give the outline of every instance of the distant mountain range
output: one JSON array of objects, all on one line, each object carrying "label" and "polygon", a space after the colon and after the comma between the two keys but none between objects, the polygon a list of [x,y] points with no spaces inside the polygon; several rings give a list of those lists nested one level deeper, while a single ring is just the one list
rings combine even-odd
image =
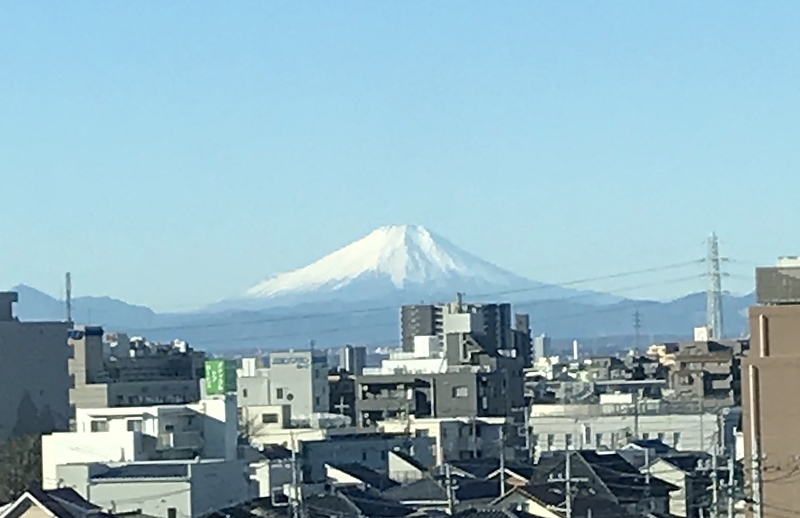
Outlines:
[{"label": "distant mountain range", "polygon": [[[641,314],[643,340],[691,336],[692,328],[705,323],[705,294],[694,294],[669,302],[626,299],[593,291],[579,290],[530,280],[490,264],[420,226],[386,226],[304,268],[269,278],[241,295],[190,313],[157,313],[147,307],[131,305],[108,297],[80,297],[73,299],[73,317],[76,322],[98,324],[113,330],[160,340],[186,339],[196,347],[215,352],[265,350],[305,347],[312,338],[321,348],[353,343],[390,346],[399,342],[399,305],[423,301],[440,302],[452,300],[457,292],[465,292],[469,300],[512,301],[516,311],[529,313],[534,334],[546,333],[558,340],[580,339],[598,349],[611,345],[627,346],[632,336],[634,310]],[[23,320],[57,320],[65,318],[64,302],[23,284],[12,289],[19,292],[18,316]],[[723,302],[727,334],[737,336],[746,330],[745,309],[754,303],[754,296],[725,296]]]}]

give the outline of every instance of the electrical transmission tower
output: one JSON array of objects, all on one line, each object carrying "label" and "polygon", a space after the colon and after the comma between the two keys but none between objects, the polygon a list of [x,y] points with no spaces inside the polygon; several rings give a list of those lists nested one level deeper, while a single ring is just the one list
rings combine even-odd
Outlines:
[{"label": "electrical transmission tower", "polygon": [[707,295],[707,323],[710,333],[710,339],[719,340],[724,337],[724,332],[722,310],[722,282],[721,261],[719,253],[719,247],[718,238],[714,232],[708,239],[707,258],[706,257],[708,282]]},{"label": "electrical transmission tower", "polygon": [[641,329],[642,325],[641,320],[641,314],[637,309],[633,315],[633,324],[635,336],[634,349],[638,355],[641,344],[640,342],[641,338]]}]

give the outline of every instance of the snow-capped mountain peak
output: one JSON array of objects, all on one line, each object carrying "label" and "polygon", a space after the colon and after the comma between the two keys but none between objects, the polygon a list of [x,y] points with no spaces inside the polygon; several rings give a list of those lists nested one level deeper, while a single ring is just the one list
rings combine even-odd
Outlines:
[{"label": "snow-capped mountain peak", "polygon": [[390,282],[396,290],[414,286],[441,286],[466,282],[497,286],[504,286],[531,282],[491,264],[461,249],[420,225],[393,225],[378,228],[366,236],[301,269],[271,277],[247,291],[244,298],[259,299],[312,292],[337,291],[360,280],[381,280]]}]

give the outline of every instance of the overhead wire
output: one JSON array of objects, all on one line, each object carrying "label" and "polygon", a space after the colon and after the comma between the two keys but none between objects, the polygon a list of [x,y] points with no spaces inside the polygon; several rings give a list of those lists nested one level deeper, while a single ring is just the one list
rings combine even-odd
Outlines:
[{"label": "overhead wire", "polygon": [[[633,306],[654,302],[656,301],[629,300],[610,305],[594,307],[585,311],[576,312],[554,316],[541,320],[542,324],[562,321],[590,315],[607,313],[626,310]],[[301,330],[275,334],[258,334],[242,337],[227,338],[223,340],[195,340],[194,345],[200,345],[249,342],[260,340],[269,340],[309,335],[309,331]],[[389,323],[346,326],[340,326],[319,330],[314,330],[312,334],[316,337],[342,332],[371,328],[393,327],[397,328],[399,323],[394,319]],[[638,290],[649,287],[675,284],[703,278],[703,273],[690,276],[630,286],[616,290],[619,293]],[[400,343],[395,335],[394,337],[384,340],[379,340],[375,343],[358,343],[366,346],[395,344]],[[532,300],[525,302],[519,302],[514,305],[527,307],[546,304],[553,301]],[[582,298],[589,295],[578,295],[558,300],[573,300]],[[536,323],[535,315],[531,315],[531,322]]]},{"label": "overhead wire", "polygon": [[[363,308],[356,308],[344,310],[305,313],[301,314],[262,316],[248,320],[240,320],[233,322],[204,322],[196,324],[189,323],[162,326],[142,327],[143,331],[152,332],[201,328],[225,327],[233,325],[242,325],[278,322],[299,321],[319,318],[370,313],[398,309],[398,305],[383,305]],[[687,261],[593,277],[589,277],[510,290],[479,293],[470,296],[477,298],[486,298],[519,293],[528,293],[563,287],[570,287],[589,283],[660,272],[700,264],[704,261],[700,259],[698,260]],[[244,315],[252,313],[262,313],[267,310],[245,310],[233,312],[226,312],[231,316],[235,314]],[[577,294],[586,297],[596,296],[597,293]],[[547,300],[563,300],[568,297],[561,297]],[[272,308],[276,310],[286,310],[286,308]],[[176,314],[171,316],[175,318],[180,314]]]}]

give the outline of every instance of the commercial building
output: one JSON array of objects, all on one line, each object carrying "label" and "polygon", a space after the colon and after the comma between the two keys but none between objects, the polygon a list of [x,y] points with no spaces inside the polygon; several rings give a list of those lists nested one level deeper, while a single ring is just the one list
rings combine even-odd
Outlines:
[{"label": "commercial building", "polygon": [[317,414],[325,414],[329,412],[330,405],[327,352],[318,350],[312,351],[291,351],[270,353],[269,367],[262,366],[256,358],[243,359],[238,375],[238,395],[240,407],[261,407],[281,405],[289,405],[293,419],[302,420],[311,420]]},{"label": "commercial building", "polygon": [[736,440],[735,432],[741,418],[741,412],[734,408],[727,411],[703,411],[698,404],[671,405],[659,400],[635,401],[629,393],[604,397],[600,404],[558,404],[532,405],[530,415],[531,442],[536,453],[569,449],[582,450],[615,450],[636,439],[656,439],[676,449],[689,451],[720,452],[719,445],[728,445],[733,450]]},{"label": "commercial building", "polygon": [[72,357],[69,361],[69,374],[75,382],[69,390],[69,402],[76,408],[98,408],[136,406],[151,404],[178,404],[198,401],[201,397],[201,380],[204,376],[205,353],[192,350],[186,343],[159,344],[151,343],[140,338],[132,340],[123,334],[106,336],[102,327],[76,326],[69,334],[69,344],[72,350]]},{"label": "commercial building", "polygon": [[68,429],[71,412],[68,395],[71,383],[67,366],[71,353],[67,343],[67,335],[71,324],[64,322],[20,322],[14,315],[13,305],[19,300],[17,292],[0,292],[0,349],[2,356],[0,363],[0,377],[3,381],[2,396],[0,400],[0,441],[19,435],[36,434]]},{"label": "commercial building", "polygon": [[799,467],[800,451],[796,431],[800,425],[800,415],[792,398],[800,391],[800,291],[800,258],[781,258],[776,267],[765,267],[756,269],[756,292],[758,305],[750,308],[751,351],[743,363],[743,402],[744,416],[745,470],[752,493],[748,495],[752,500],[752,514],[758,518],[772,518],[800,512],[796,488],[783,473],[792,473]]}]

